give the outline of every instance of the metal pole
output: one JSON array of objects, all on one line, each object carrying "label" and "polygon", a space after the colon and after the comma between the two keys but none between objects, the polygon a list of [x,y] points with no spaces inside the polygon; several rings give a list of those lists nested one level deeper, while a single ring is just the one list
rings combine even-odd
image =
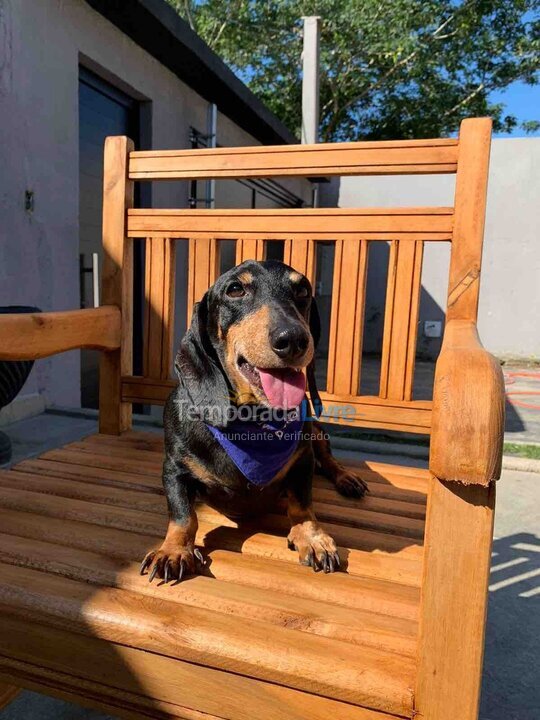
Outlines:
[{"label": "metal pole", "polygon": [[[214,103],[210,103],[208,107],[207,126],[207,147],[214,148],[217,146],[217,105]],[[215,179],[206,180],[206,200],[205,204],[207,208],[215,208]]]},{"label": "metal pole", "polygon": [[320,31],[320,17],[316,16],[303,17],[304,24],[303,53],[302,111],[302,143],[313,144],[319,142],[319,53]]}]

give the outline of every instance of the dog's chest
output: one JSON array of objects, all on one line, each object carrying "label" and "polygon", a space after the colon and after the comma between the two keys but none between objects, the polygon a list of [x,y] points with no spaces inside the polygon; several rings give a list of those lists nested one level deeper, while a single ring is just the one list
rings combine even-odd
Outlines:
[{"label": "dog's chest", "polygon": [[280,497],[283,493],[282,481],[279,479],[263,487],[254,486],[240,473],[234,468],[231,473],[237,477],[228,476],[226,481],[217,477],[204,486],[201,490],[200,496],[203,501],[215,509],[232,519],[239,519],[276,512]]}]

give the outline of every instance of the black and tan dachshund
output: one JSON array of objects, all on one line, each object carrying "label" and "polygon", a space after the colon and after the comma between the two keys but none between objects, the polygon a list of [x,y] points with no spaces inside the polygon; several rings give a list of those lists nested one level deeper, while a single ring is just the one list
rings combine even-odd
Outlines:
[{"label": "black and tan dachshund", "polygon": [[168,399],[164,412],[165,446],[163,481],[169,509],[169,526],[161,548],[146,554],[140,573],[148,572],[150,581],[157,576],[168,582],[196,572],[205,561],[194,543],[198,524],[194,504],[197,497],[233,520],[273,511],[279,498],[286,495],[291,528],[288,538],[289,547],[298,552],[300,562],[318,571],[333,572],[341,566],[335,542],[319,525],[312,508],[312,479],[316,463],[342,494],[361,497],[366,490],[365,482],[335,461],[321,426],[312,422],[304,400],[307,375],[312,403],[319,403],[314,371],[314,352],[320,333],[320,321],[308,279],[279,261],[247,261],[222,275],[194,308],[191,325],[182,341],[175,363],[179,384]]}]

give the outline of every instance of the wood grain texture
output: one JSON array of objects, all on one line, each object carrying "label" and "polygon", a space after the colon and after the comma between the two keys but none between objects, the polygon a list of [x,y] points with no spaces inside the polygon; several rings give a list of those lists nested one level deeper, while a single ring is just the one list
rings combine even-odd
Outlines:
[{"label": "wood grain texture", "polygon": [[[384,720],[388,715],[319,696],[221,671],[184,662],[156,654],[145,653],[129,646],[113,645],[99,639],[71,633],[59,628],[49,628],[11,618],[2,618],[2,625],[7,631],[0,636],[0,672],[20,678],[26,687],[69,699],[112,712],[114,716],[133,718],[150,717],[161,720],[172,717],[190,720],[224,720],[224,708],[228,719],[251,720],[256,717],[272,720],[326,720],[330,717],[340,720]],[[138,678],[144,678],[144,686]]]},{"label": "wood grain texture", "polygon": [[[165,599],[147,596],[142,604],[139,593],[110,587],[90,588],[85,584],[51,574],[3,564],[0,582],[0,606],[6,615],[101,638],[111,643],[136,647],[144,651],[240,674],[388,712],[407,715],[413,707],[410,686],[413,675],[413,661],[407,657],[364,646],[361,653],[350,643],[273,626],[270,638],[266,626],[259,621],[213,612],[192,606],[187,608]],[[332,654],[332,664],[324,662]]]},{"label": "wood grain texture", "polygon": [[331,309],[327,379],[327,392],[332,394],[356,396],[359,390],[361,356],[364,325],[364,307],[366,284],[368,245],[366,241],[359,242],[355,239],[336,241],[335,250],[332,304]]},{"label": "wood grain texture", "polygon": [[202,575],[192,578],[180,593],[171,593],[167,586],[142,583],[139,579],[137,558],[128,563],[123,559],[111,558],[92,552],[10,535],[1,535],[0,540],[4,553],[4,559],[10,563],[47,572],[94,585],[105,585],[139,593],[146,597],[162,599],[180,604],[262,621],[280,627],[287,627],[312,635],[331,637],[361,646],[368,646],[412,657],[416,651],[417,623],[409,618],[399,618],[380,612],[372,612],[346,608],[330,602],[303,598],[301,608],[297,599],[286,593],[274,594],[271,598],[265,589]]},{"label": "wood grain texture", "polygon": [[175,253],[176,243],[168,238],[146,238],[145,288],[145,312],[144,335],[143,370],[145,376],[167,379],[171,375],[174,328],[175,270],[176,257]]},{"label": "wood grain texture", "polygon": [[132,405],[121,399],[121,375],[132,374],[133,314],[133,241],[126,236],[126,210],[133,206],[134,194],[133,182],[128,179],[128,157],[134,146],[132,141],[124,136],[106,138],[104,156],[103,215],[103,258],[101,292],[101,300],[104,305],[114,305],[121,310],[121,345],[119,349],[103,354],[100,361],[99,424],[101,432],[117,435],[131,426]]},{"label": "wood grain texture", "polygon": [[264,240],[256,238],[246,237],[248,238],[239,238],[236,243],[236,253],[235,258],[236,266],[248,260],[252,260],[261,261],[265,259],[265,254],[266,250]]},{"label": "wood grain texture", "polygon": [[202,237],[198,238],[191,238],[189,241],[188,290],[187,295],[187,324],[190,325],[194,304],[202,299],[205,293],[218,277],[219,273],[219,244],[215,237]]},{"label": "wood grain texture", "polygon": [[[250,526],[241,527],[200,503],[198,541],[209,558],[208,570],[173,593],[168,586],[151,585],[137,574],[140,557],[160,540],[166,520],[165,502],[160,484],[163,437],[130,431],[117,438],[103,433],[26,461],[0,475],[0,547],[3,562],[0,585],[0,677],[99,707],[115,707],[125,701],[126,718],[143,711],[151,716],[212,717],[212,702],[201,679],[208,673],[228,684],[228,677],[255,684],[242,692],[258,699],[239,710],[240,693],[227,700],[227,716],[234,720],[249,712],[272,718],[272,703],[264,689],[281,687],[283,716],[303,718],[312,701],[315,713],[335,707],[347,717],[348,707],[365,720],[379,720],[380,713],[411,715],[422,551],[423,504],[426,482],[425,472],[409,468],[371,464],[364,469],[374,487],[404,492],[414,503],[394,499],[389,502],[373,493],[381,504],[365,508],[361,501],[343,499],[346,505],[336,505],[337,494],[327,481],[316,481],[317,509],[324,525],[337,538],[346,572],[324,577],[300,567],[284,541],[288,530],[284,506]],[[185,714],[184,694],[170,695],[171,677],[185,672],[187,686],[202,683]],[[91,665],[85,657],[98,642],[108,672],[114,671],[114,682],[104,682],[104,664]],[[156,658],[171,664],[169,671],[148,685],[148,667],[156,668]],[[69,647],[78,657],[69,674],[83,680],[67,684],[64,670]],[[15,628],[23,627],[28,641],[17,648]],[[133,688],[143,677],[145,686],[136,703]],[[34,623],[39,623],[40,634],[32,635]]]},{"label": "wood grain texture", "polygon": [[436,365],[430,458],[430,469],[435,476],[442,480],[450,480],[466,484],[489,485],[491,481],[499,478],[501,470],[505,404],[503,375],[499,362],[481,346],[475,322],[460,320],[451,320],[446,326],[442,350]]},{"label": "wood grain texture", "polygon": [[421,283],[421,273],[423,254],[423,242],[408,243],[393,241],[390,249],[381,365],[380,396],[393,400],[411,400],[412,396]]},{"label": "wood grain texture", "polygon": [[79,348],[88,348],[110,351],[120,347],[121,329],[121,318],[119,309],[113,305],[104,307],[61,312],[0,315],[0,360],[32,360]]},{"label": "wood grain texture", "polygon": [[146,236],[180,238],[200,238],[217,237],[221,239],[251,238],[255,240],[270,239],[282,240],[287,238],[333,240],[354,237],[358,240],[374,240],[387,241],[390,236],[406,241],[417,240],[450,241],[452,237],[453,219],[453,208],[428,208],[394,209],[384,208],[342,209],[323,208],[313,209],[257,209],[253,210],[221,209],[217,210],[165,209],[132,209],[128,214],[128,237]]},{"label": "wood grain texture", "polygon": [[455,222],[453,235],[448,297],[447,319],[477,320],[480,275],[487,195],[487,190],[492,122],[490,118],[471,118],[463,121],[460,126],[458,165],[455,196]]},{"label": "wood grain texture", "polygon": [[471,486],[441,481],[434,477],[430,489],[426,530],[426,544],[422,592],[418,666],[415,696],[415,716],[427,720],[476,720],[478,716],[483,655],[488,583],[492,541],[495,491],[493,482],[489,487]]},{"label": "wood grain texture", "polygon": [[313,288],[315,283],[316,265],[316,247],[315,242],[311,239],[297,237],[293,240],[288,238],[284,244],[284,263],[290,266],[307,277]]},{"label": "wood grain texture", "polygon": [[263,177],[333,175],[451,173],[455,172],[457,159],[457,141],[453,139],[410,140],[379,142],[367,142],[280,146],[161,151],[140,151],[131,153],[129,171],[131,179],[161,179]]},{"label": "wood grain texture", "polygon": [[15,685],[0,681],[0,710],[7,706],[20,692],[21,688]]}]

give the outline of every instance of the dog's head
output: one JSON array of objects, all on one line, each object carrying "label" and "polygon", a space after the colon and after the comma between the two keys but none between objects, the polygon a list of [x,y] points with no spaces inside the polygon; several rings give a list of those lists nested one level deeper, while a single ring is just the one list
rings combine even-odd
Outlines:
[{"label": "dog's head", "polygon": [[255,404],[270,407],[289,408],[298,406],[304,398],[307,373],[312,401],[318,400],[314,377],[313,359],[320,332],[320,322],[310,283],[306,277],[279,261],[246,261],[221,276],[194,308],[191,325],[182,342],[176,360],[176,367],[181,385],[193,405],[201,409],[200,417],[215,424],[227,424],[223,420],[230,405]]}]

